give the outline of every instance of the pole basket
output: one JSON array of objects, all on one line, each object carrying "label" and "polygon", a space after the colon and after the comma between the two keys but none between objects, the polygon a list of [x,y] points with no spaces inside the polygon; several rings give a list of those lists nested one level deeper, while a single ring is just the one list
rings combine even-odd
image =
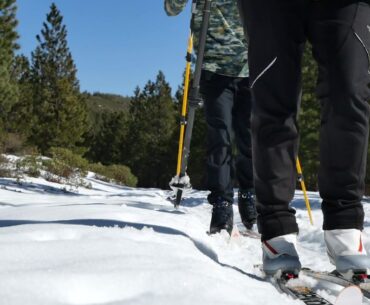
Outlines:
[{"label": "pole basket", "polygon": [[169,185],[173,192],[172,196],[169,197],[169,200],[173,202],[176,208],[180,205],[181,199],[184,197],[182,196],[190,191],[191,191],[192,187],[190,183],[190,179],[188,175],[185,174],[185,175],[181,177],[179,176],[174,176],[171,180],[169,184]]}]

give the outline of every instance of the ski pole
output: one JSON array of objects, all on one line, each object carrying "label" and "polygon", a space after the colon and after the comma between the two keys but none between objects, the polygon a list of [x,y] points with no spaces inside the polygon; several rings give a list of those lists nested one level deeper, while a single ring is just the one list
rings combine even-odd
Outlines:
[{"label": "ski pole", "polygon": [[296,166],[298,174],[298,179],[301,185],[301,188],[303,192],[306,205],[310,221],[311,225],[313,225],[313,220],[310,203],[308,198],[305,184],[302,171],[301,165],[298,157],[297,156],[296,162]]},{"label": "ski pole", "polygon": [[187,122],[186,119],[188,104],[188,97],[190,82],[191,68],[193,48],[193,24],[195,16],[197,0],[193,0],[192,4],[191,13],[190,32],[188,40],[187,50],[186,57],[186,66],[184,80],[184,90],[183,94],[181,114],[180,119],[180,130],[179,137],[178,152],[176,172],[176,176],[172,179],[170,183],[170,187],[174,190],[176,194],[175,203],[175,207],[178,206],[182,196],[182,191],[185,186],[190,187],[190,183],[189,185],[180,180],[181,167],[182,161],[182,155],[184,143],[184,138],[186,126]]},{"label": "ski pole", "polygon": [[194,77],[191,88],[189,94],[189,105],[187,126],[185,136],[184,143],[184,147],[182,157],[182,163],[180,175],[184,175],[187,167],[188,160],[190,153],[190,141],[191,139],[194,120],[195,110],[202,102],[199,92],[200,88],[200,81],[202,68],[207,34],[210,14],[211,0],[205,0],[201,30],[199,37],[199,44],[197,52],[197,59],[194,73]]},{"label": "ski pole", "polygon": [[[184,93],[184,99],[186,94],[188,94],[187,98],[188,110],[187,117],[182,116],[181,121],[182,128],[180,128],[180,139],[178,159],[177,176],[173,178],[169,185],[177,190],[176,191],[175,207],[178,207],[181,201],[183,192],[185,186],[190,186],[190,181],[186,174],[186,171],[190,154],[190,146],[196,108],[200,106],[202,102],[200,95],[200,80],[202,68],[207,34],[210,15],[211,3],[212,0],[205,0],[203,12],[203,17],[201,26],[201,30],[199,34],[199,42],[197,52],[197,58],[195,66],[194,77],[190,90],[183,89],[190,92],[188,93]],[[192,10],[191,33],[193,30],[193,24],[197,0],[193,0]],[[186,112],[186,105],[183,104],[182,114]],[[189,77],[190,75],[190,69],[189,71]],[[180,155],[180,150],[181,152],[181,158]],[[184,133],[185,128],[185,135]]]},{"label": "ski pole", "polygon": [[194,34],[190,33],[188,41],[188,45],[186,58],[187,64],[186,62],[186,67],[184,85],[184,91],[183,95],[182,108],[180,122],[180,133],[179,140],[178,153],[177,166],[176,175],[179,176],[181,171],[182,155],[184,138],[186,121],[186,114],[188,102],[188,93],[190,80],[191,66],[191,59],[193,47],[193,35]]}]

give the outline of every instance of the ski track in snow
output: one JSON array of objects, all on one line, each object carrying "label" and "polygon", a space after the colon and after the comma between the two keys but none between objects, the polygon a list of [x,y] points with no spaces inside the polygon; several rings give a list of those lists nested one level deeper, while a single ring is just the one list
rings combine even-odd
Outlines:
[{"label": "ski track in snow", "polygon": [[[20,184],[11,179],[0,178],[0,303],[4,305],[85,305],[90,304],[119,305],[123,304],[178,305],[186,304],[199,305],[211,304],[278,305],[303,304],[278,293],[272,285],[259,279],[253,266],[261,262],[260,240],[240,236],[231,239],[223,232],[214,236],[207,235],[212,207],[206,201],[207,192],[191,191],[179,210],[175,210],[167,198],[170,193],[164,190],[131,188],[114,185],[96,180],[91,173],[86,180],[92,184],[92,189],[79,188],[78,192],[65,190],[63,186],[40,179],[30,178]],[[293,204],[297,211],[297,219],[300,227],[299,250],[302,264],[314,270],[333,270],[326,255],[323,239],[320,199],[317,193],[309,193],[315,225],[310,226],[302,193],[297,191]],[[319,286],[315,280],[306,278],[329,301],[335,301],[335,293],[332,286]],[[370,204],[365,199],[364,204],[366,213],[365,236],[366,249],[370,252]],[[234,205],[235,223],[241,224],[236,204]]]}]

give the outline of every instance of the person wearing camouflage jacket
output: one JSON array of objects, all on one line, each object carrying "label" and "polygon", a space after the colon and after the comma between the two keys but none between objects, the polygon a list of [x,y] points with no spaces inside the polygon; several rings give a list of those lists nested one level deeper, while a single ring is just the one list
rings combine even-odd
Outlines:
[{"label": "person wearing camouflage jacket", "polygon": [[[252,157],[250,124],[251,108],[251,96],[249,88],[249,79],[247,45],[237,6],[237,1],[231,0],[212,0],[209,25],[207,33],[200,88],[203,97],[207,127],[207,187],[210,191],[208,198],[209,203],[213,205],[210,229],[211,234],[219,232],[224,228],[231,234],[233,226],[233,210],[232,206],[234,194],[233,189],[235,172],[239,184],[238,205],[242,221],[249,230],[256,221],[256,214],[254,201]],[[194,19],[192,25],[192,31],[194,35],[194,49],[197,50],[200,30],[202,22],[204,0],[198,0]],[[189,0],[164,0],[165,12],[171,16],[178,15],[185,7]],[[233,139],[238,150],[234,167],[233,146]]]},{"label": "person wearing camouflage jacket", "polygon": [[[249,76],[248,65],[247,43],[241,23],[236,2],[231,0],[213,0],[212,5],[209,23],[208,32],[206,39],[206,43],[203,67],[204,70],[231,77],[242,77],[244,78]],[[204,0],[198,0],[197,3],[195,16],[193,24],[194,40],[194,49],[197,50],[198,44],[198,35],[200,31],[202,20]],[[172,16],[177,15],[185,8],[188,0],[165,0],[165,9],[168,15]]]}]

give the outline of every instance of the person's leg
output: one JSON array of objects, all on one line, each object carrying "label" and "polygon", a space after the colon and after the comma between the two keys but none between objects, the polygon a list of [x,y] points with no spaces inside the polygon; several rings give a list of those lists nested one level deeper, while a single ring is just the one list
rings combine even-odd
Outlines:
[{"label": "person's leg", "polygon": [[232,213],[233,195],[232,166],[232,117],[233,97],[232,78],[206,71],[202,71],[201,90],[204,101],[205,112],[207,127],[207,187],[210,192],[208,199],[209,203],[213,205],[213,210],[210,233],[214,233],[219,231],[225,229],[231,232],[233,217]]},{"label": "person's leg", "polygon": [[[361,233],[364,221],[364,213],[361,201],[364,192],[369,129],[370,71],[369,53],[370,45],[370,6],[364,2],[358,1],[339,0],[315,2],[311,4],[308,32],[313,45],[314,55],[320,66],[320,73],[317,92],[322,104],[322,113],[320,133],[320,157],[319,186],[320,194],[323,199],[322,208],[324,215],[324,222],[323,227],[328,248],[333,263],[342,271],[350,266],[336,256],[366,254],[362,250]],[[350,264],[354,267],[356,264],[370,267],[365,255]]]},{"label": "person's leg", "polygon": [[250,80],[253,96],[252,125],[252,136],[254,176],[258,215],[258,227],[264,241],[279,236],[299,232],[295,217],[295,211],[288,206],[294,195],[296,180],[296,162],[298,143],[298,129],[296,120],[301,88],[301,59],[305,40],[304,36],[303,21],[304,17],[303,0],[268,0],[264,1],[248,0],[239,0],[239,5],[248,36],[249,49]]},{"label": "person's leg", "polygon": [[[353,3],[354,1],[338,1],[332,2],[318,2],[312,5],[312,16],[310,22],[309,35],[313,45],[314,55],[320,66],[320,74],[317,93],[322,104],[322,113],[320,133],[320,159],[319,182],[320,195],[323,199],[322,207],[324,214],[324,230],[357,228],[363,230],[364,211],[361,202],[364,191],[365,174],[367,150],[369,110],[368,102],[370,98],[369,50],[370,46],[370,34],[369,25],[370,11],[369,6],[363,3]],[[345,2],[352,3],[345,6]]]},{"label": "person's leg", "polygon": [[252,151],[251,136],[251,126],[250,122],[251,118],[252,101],[251,92],[249,88],[249,78],[235,78],[234,83],[235,91],[233,113],[233,126],[237,151],[235,166],[236,168],[236,176],[239,184],[238,201],[238,207],[242,222],[249,230],[256,222],[257,214],[255,205],[253,177]]},{"label": "person's leg", "polygon": [[207,187],[211,193],[208,198],[211,204],[216,198],[221,197],[225,200],[231,202],[233,199],[233,193],[231,177],[232,157],[232,117],[233,93],[230,88],[232,84],[232,78],[230,78],[207,71],[203,71],[201,83],[201,90],[204,102],[204,106],[207,126]]},{"label": "person's leg", "polygon": [[252,99],[249,87],[249,78],[236,78],[234,82],[235,90],[234,104],[232,112],[233,126],[235,137],[235,141],[237,149],[236,162],[235,160],[236,170],[236,176],[239,183],[240,189],[253,189],[253,171],[252,156],[251,133],[251,122],[250,124],[251,117]]},{"label": "person's leg", "polygon": [[298,146],[298,138],[297,116],[301,87],[301,60],[305,41],[304,24],[305,13],[303,0],[267,0],[263,1],[249,0],[239,0],[242,18],[245,23],[249,40],[249,54],[250,80],[253,96],[252,119],[252,138],[254,173],[254,182],[257,200],[258,220],[258,228],[262,236],[263,268],[266,274],[274,275],[279,271],[286,271],[298,273],[301,267],[295,245],[298,228],[295,217],[295,210],[289,207],[290,202],[293,198],[296,184],[296,162]]}]

